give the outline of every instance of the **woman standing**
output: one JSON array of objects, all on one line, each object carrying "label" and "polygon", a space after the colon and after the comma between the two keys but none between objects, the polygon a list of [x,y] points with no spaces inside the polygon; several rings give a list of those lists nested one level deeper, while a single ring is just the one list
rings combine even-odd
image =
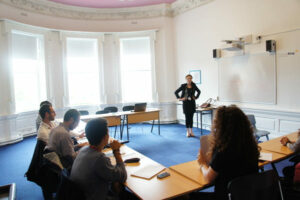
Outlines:
[{"label": "woman standing", "polygon": [[[187,135],[185,136],[189,137],[194,136],[192,129],[193,127],[193,116],[195,112],[196,106],[195,100],[199,97],[201,92],[198,88],[194,82],[192,82],[192,75],[189,74],[185,76],[187,83],[181,85],[175,92],[176,97],[181,101],[183,101],[183,111],[185,115],[186,121]],[[181,91],[181,96],[179,96],[179,94]],[[197,95],[195,95],[195,92],[197,92]]]}]

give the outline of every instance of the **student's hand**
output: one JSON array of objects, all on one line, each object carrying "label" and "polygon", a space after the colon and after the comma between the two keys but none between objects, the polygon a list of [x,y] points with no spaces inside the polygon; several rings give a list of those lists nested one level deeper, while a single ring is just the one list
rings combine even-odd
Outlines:
[{"label": "student's hand", "polygon": [[183,98],[179,98],[179,101],[185,101],[187,99]]},{"label": "student's hand", "polygon": [[90,144],[87,142],[83,142],[85,143],[77,144],[78,147],[82,147]]},{"label": "student's hand", "polygon": [[79,138],[82,138],[86,136],[85,133],[86,132],[82,132],[79,136]]},{"label": "student's hand", "polygon": [[117,140],[113,140],[110,144],[110,146],[114,152],[114,150],[119,150],[121,146],[121,145]]},{"label": "student's hand", "polygon": [[206,162],[204,158],[205,158],[205,157],[201,149],[199,149],[198,158],[198,160],[197,160],[200,166],[201,165],[206,165]]},{"label": "student's hand", "polygon": [[290,140],[286,137],[283,137],[283,139],[282,137],[280,141],[282,145],[286,146],[288,142],[289,144]]}]

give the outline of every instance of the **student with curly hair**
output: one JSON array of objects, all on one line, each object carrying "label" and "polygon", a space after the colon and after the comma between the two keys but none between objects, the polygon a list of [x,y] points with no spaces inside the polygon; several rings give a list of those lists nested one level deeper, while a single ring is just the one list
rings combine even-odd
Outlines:
[{"label": "student with curly hair", "polygon": [[[210,137],[210,150],[208,155],[204,155],[200,148],[199,153],[198,160],[205,179],[210,183],[215,182],[215,192],[210,195],[210,199],[228,199],[227,185],[232,180],[237,177],[253,173],[258,172],[259,149],[252,130],[251,125],[247,117],[240,108],[234,105],[229,106],[222,106],[217,109]],[[205,162],[205,157],[210,156],[210,163]]]}]

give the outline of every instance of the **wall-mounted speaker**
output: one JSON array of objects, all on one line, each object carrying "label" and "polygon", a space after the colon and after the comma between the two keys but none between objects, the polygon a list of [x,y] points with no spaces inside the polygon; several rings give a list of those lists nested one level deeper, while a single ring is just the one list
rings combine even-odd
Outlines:
[{"label": "wall-mounted speaker", "polygon": [[276,50],[276,41],[274,40],[266,40],[266,51],[271,52],[275,52]]},{"label": "wall-mounted speaker", "polygon": [[213,49],[213,58],[220,58],[221,56],[221,49]]}]

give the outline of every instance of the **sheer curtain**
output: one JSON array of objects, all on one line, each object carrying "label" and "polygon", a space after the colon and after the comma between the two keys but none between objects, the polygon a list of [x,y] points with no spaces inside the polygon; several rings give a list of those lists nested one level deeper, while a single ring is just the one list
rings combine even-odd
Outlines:
[{"label": "sheer curtain", "polygon": [[67,38],[67,71],[68,83],[69,101],[69,105],[80,105],[99,104],[99,98],[100,94],[99,87],[99,76],[98,53],[98,39],[82,38]]},{"label": "sheer curtain", "polygon": [[125,102],[152,102],[152,73],[151,58],[150,37],[136,37],[132,38],[120,38],[120,55],[121,77],[122,101]]},{"label": "sheer curtain", "polygon": [[44,56],[44,52],[43,37],[40,35],[36,35],[28,33],[13,31],[12,34],[12,58],[13,74],[14,92],[16,111],[18,113],[38,109],[40,102],[46,99],[46,82],[45,75]]}]

